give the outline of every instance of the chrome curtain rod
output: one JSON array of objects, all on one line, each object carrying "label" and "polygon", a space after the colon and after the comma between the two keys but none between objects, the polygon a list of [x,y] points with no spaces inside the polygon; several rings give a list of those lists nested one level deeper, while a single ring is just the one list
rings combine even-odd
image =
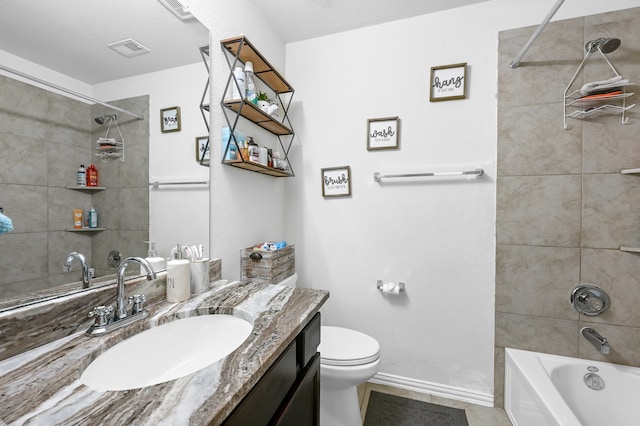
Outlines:
[{"label": "chrome curtain rod", "polygon": [[468,171],[442,172],[433,172],[419,173],[397,174],[382,175],[381,173],[377,172],[374,173],[374,181],[379,183],[382,179],[391,178],[420,177],[447,176],[476,175],[476,179],[480,179],[484,176],[484,171],[481,167],[477,169]]},{"label": "chrome curtain rod", "polygon": [[136,114],[129,111],[110,104],[85,95],[65,88],[30,75],[14,69],[5,66],[0,64],[0,69],[13,74],[32,81],[52,88],[89,101],[112,109],[132,116],[140,120],[144,119],[143,115]]},{"label": "chrome curtain rod", "polygon": [[157,181],[153,182],[149,182],[149,186],[153,186],[154,188],[158,188],[159,186],[172,185],[207,185],[210,183],[207,181],[196,181],[174,182],[162,182]]},{"label": "chrome curtain rod", "polygon": [[556,4],[552,8],[541,23],[539,25],[525,45],[520,52],[509,65],[512,69],[517,68],[520,64],[520,62],[531,46],[555,14],[560,7],[564,2],[564,0],[558,0]]}]

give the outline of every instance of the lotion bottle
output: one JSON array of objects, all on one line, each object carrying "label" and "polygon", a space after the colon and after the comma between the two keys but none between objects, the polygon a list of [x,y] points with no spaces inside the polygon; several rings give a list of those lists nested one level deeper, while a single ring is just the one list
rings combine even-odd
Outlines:
[{"label": "lotion bottle", "polygon": [[189,299],[191,294],[190,285],[191,276],[190,261],[186,259],[182,259],[182,247],[180,243],[178,243],[174,258],[167,262],[166,293],[167,301],[171,303],[183,302]]},{"label": "lotion bottle", "polygon": [[[145,258],[151,266],[154,272],[159,273],[157,272],[163,271],[167,269],[167,263],[166,259],[161,257],[157,256],[156,251],[156,241],[144,241],[149,244],[148,256]],[[146,271],[142,266],[140,274],[146,274]]]},{"label": "lotion bottle", "polygon": [[94,207],[91,207],[90,211],[89,212],[89,228],[97,228],[98,226],[98,214]]}]

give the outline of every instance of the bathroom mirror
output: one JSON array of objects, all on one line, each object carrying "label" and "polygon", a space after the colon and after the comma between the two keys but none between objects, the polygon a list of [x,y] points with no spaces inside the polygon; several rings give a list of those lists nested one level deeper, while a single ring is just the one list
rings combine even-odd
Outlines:
[{"label": "bathroom mirror", "polygon": [[[14,232],[0,236],[0,310],[77,290],[70,282],[80,282],[80,265],[74,261],[72,271],[63,274],[63,265],[69,250],[91,253],[90,266],[95,266],[98,285],[102,276],[113,274],[116,268],[106,267],[111,249],[121,250],[124,256],[147,256],[147,246],[144,241],[155,237],[149,234],[149,210],[154,211],[149,196],[149,151],[150,133],[148,116],[157,112],[149,109],[149,95],[136,93],[124,99],[99,99],[145,117],[140,120],[98,104],[93,105],[19,81],[17,77],[3,72],[0,76],[0,116],[10,124],[0,126],[0,205],[15,222]],[[62,2],[32,0],[17,3],[0,15],[0,64],[31,75],[41,66],[60,74],[73,84],[85,84],[89,87],[111,81],[202,62],[199,47],[208,43],[208,29],[195,19],[172,12],[164,0],[91,2],[90,8],[85,0],[66,0]],[[113,158],[103,165],[93,156],[95,139],[104,135],[107,125],[99,125],[94,118],[115,113],[126,142],[124,164]],[[69,181],[82,161],[102,165],[100,180],[108,183],[107,188],[90,191],[67,188],[75,182]],[[67,214],[74,208],[88,209],[95,203],[100,222],[107,225],[106,231],[87,231],[75,232]],[[150,50],[149,54],[126,58],[106,45],[129,38],[135,39]],[[130,50],[136,50],[139,45],[129,43]],[[203,230],[208,230],[208,222],[200,224]],[[57,83],[73,92],[78,89]],[[16,64],[24,64],[25,69],[20,69]],[[199,102],[200,91],[195,96]]]}]

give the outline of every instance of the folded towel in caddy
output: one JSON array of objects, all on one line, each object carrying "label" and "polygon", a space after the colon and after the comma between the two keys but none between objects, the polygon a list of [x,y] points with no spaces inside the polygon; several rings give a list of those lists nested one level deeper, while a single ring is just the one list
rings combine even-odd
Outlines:
[{"label": "folded towel in caddy", "polygon": [[582,86],[580,90],[583,95],[589,95],[598,92],[623,86],[629,83],[629,79],[624,79],[619,75],[606,80],[598,81],[587,83]]}]

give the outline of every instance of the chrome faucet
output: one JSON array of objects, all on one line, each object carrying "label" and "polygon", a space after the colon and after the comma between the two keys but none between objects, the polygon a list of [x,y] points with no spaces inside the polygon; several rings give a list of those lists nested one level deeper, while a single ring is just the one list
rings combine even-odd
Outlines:
[{"label": "chrome faucet", "polygon": [[144,295],[135,295],[131,296],[126,300],[133,305],[131,312],[127,312],[125,298],[125,269],[129,263],[138,263],[147,271],[147,278],[150,282],[158,277],[149,263],[145,259],[138,257],[128,257],[119,265],[117,275],[117,288],[115,314],[113,306],[100,306],[96,307],[89,313],[89,317],[95,318],[93,323],[86,333],[89,336],[95,336],[102,335],[148,317],[149,312],[143,308],[143,303],[146,299]]},{"label": "chrome faucet", "polygon": [[85,256],[80,253],[74,251],[69,253],[66,260],[64,264],[64,271],[69,272],[71,269],[71,264],[74,258],[78,259],[81,264],[82,276],[82,285],[85,289],[89,288],[90,284],[89,268],[86,260]]},{"label": "chrome faucet", "polygon": [[124,319],[128,315],[127,313],[125,301],[125,270],[128,264],[132,262],[140,264],[147,271],[147,279],[150,281],[158,277],[147,260],[139,257],[127,257],[119,266],[117,276],[116,310],[115,317],[116,321]]},{"label": "chrome faucet", "polygon": [[599,333],[592,328],[588,327],[581,328],[581,334],[601,352],[601,353],[606,355],[609,354],[610,348],[608,340],[600,335]]}]

